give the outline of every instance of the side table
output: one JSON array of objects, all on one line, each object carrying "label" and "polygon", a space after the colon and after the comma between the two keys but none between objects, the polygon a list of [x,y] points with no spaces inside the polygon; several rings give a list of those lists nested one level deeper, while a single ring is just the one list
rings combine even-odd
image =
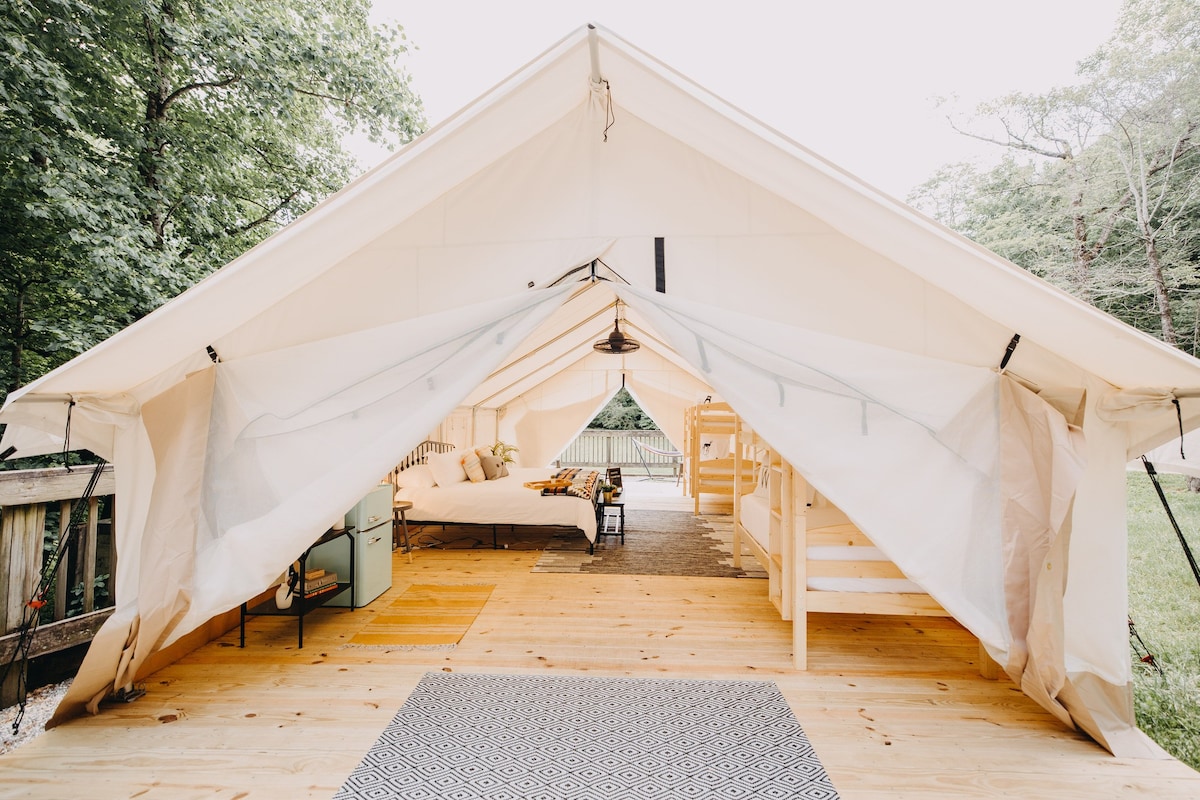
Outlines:
[{"label": "side table", "polygon": [[[601,499],[596,503],[597,525],[597,538],[603,535],[619,536],[622,544],[624,544],[625,530],[624,500],[616,499],[606,502]],[[615,528],[611,533],[608,528],[609,517],[608,509],[613,509],[616,513]]]}]

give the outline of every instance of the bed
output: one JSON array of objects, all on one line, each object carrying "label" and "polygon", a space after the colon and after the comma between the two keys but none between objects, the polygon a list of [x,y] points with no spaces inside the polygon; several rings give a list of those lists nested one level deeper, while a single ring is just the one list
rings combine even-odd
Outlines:
[{"label": "bed", "polygon": [[[407,520],[414,523],[464,524],[493,526],[493,536],[497,525],[559,526],[579,529],[591,544],[595,543],[597,526],[594,498],[570,493],[544,494],[541,489],[526,488],[525,483],[550,480],[559,471],[552,468],[526,468],[506,466],[507,475],[477,482],[465,479],[434,483],[424,476],[422,468],[429,466],[419,461],[446,457],[457,451],[445,451],[436,455],[409,457],[392,477],[396,488],[395,500],[412,502],[412,508],[406,511]],[[587,475],[577,478],[578,485],[586,484]]]},{"label": "bed", "polygon": [[749,550],[768,572],[768,594],[784,619],[793,621],[794,663],[799,670],[807,668],[807,613],[849,613],[894,615],[948,616],[947,612],[918,585],[910,580],[835,506],[814,490],[778,453],[737,420],[734,451],[736,485],[744,485],[744,477],[750,476],[752,489],[734,497],[734,564],[740,566],[743,548]]},{"label": "bed", "polygon": [[735,459],[731,449],[737,417],[730,404],[706,402],[687,408],[684,414],[685,447],[683,453],[684,462],[682,472],[685,479],[685,492],[694,498],[694,513],[699,515],[701,494],[736,495],[735,487],[741,486],[741,491],[748,491],[751,486],[735,477]]}]

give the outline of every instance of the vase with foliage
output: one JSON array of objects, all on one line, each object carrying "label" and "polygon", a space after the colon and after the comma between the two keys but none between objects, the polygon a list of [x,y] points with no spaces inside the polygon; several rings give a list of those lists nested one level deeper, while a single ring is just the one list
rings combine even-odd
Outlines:
[{"label": "vase with foliage", "polygon": [[513,445],[498,440],[495,444],[491,446],[491,451],[493,455],[501,458],[504,463],[514,463],[515,461],[513,454],[519,452],[519,448]]}]

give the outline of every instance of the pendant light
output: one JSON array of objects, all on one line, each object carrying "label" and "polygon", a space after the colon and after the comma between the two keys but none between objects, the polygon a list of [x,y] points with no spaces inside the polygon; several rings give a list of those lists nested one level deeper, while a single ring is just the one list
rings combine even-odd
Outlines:
[{"label": "pendant light", "polygon": [[640,348],[640,343],[624,334],[620,328],[620,300],[615,303],[615,319],[613,329],[606,338],[596,341],[593,345],[594,350],[601,353],[618,355],[633,352]]}]

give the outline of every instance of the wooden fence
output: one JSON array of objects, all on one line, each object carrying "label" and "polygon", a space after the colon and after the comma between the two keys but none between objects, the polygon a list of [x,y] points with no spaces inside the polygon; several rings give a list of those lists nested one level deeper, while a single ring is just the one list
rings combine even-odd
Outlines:
[{"label": "wooden fence", "polygon": [[[0,471],[0,569],[5,570],[0,589],[0,668],[7,665],[15,652],[28,603],[39,586],[43,570],[70,527],[73,503],[83,495],[95,468],[81,465],[68,472],[65,468],[34,470]],[[105,619],[112,613],[113,597],[111,588],[116,562],[114,526],[115,514],[115,479],[112,466],[105,467],[59,565],[40,613],[40,622],[29,649],[30,659],[89,642]],[[14,701],[18,674],[13,670],[0,690],[0,700],[5,706]]]},{"label": "wooden fence", "polygon": [[679,457],[663,456],[640,449],[634,445],[634,439],[658,450],[671,451],[676,448],[662,431],[625,431],[588,429],[584,431],[563,451],[558,460],[560,466],[619,466],[630,471],[648,469],[653,474],[674,474],[679,462]]}]

